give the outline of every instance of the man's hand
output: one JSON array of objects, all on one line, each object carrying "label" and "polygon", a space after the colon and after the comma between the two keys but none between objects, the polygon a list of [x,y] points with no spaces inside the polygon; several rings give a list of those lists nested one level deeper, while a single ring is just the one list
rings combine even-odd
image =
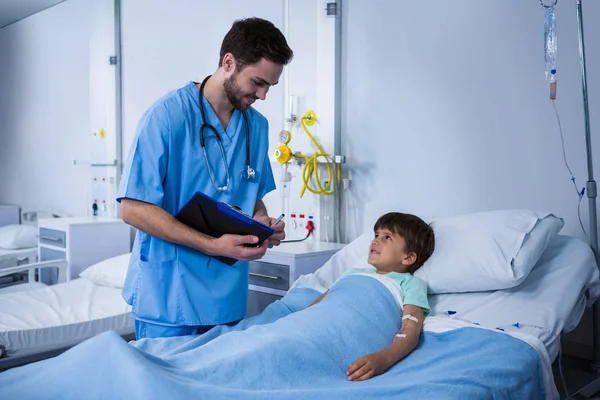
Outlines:
[{"label": "man's hand", "polygon": [[261,246],[257,247],[258,237],[251,235],[224,235],[217,239],[196,231],[180,222],[167,212],[158,206],[133,199],[122,198],[122,218],[128,224],[150,235],[169,242],[175,243],[196,249],[210,256],[223,256],[245,261],[254,260],[263,257],[270,242],[265,240]]},{"label": "man's hand", "polygon": [[381,352],[377,352],[362,357],[355,361],[347,370],[346,375],[348,375],[348,379],[352,381],[361,381],[366,380],[383,373],[392,366],[391,365],[387,357]]},{"label": "man's hand", "polygon": [[[283,220],[281,220],[275,225],[271,227],[276,231],[266,242],[268,242],[268,248],[273,248],[271,247],[280,245],[281,241],[285,239],[285,224]],[[275,221],[275,218],[270,217],[265,215],[258,215],[254,217],[258,221],[268,226]]]},{"label": "man's hand", "polygon": [[243,261],[249,261],[258,259],[264,256],[269,242],[266,240],[259,246],[257,248],[258,237],[251,235],[244,235],[226,234],[214,240],[211,255],[219,255]]}]

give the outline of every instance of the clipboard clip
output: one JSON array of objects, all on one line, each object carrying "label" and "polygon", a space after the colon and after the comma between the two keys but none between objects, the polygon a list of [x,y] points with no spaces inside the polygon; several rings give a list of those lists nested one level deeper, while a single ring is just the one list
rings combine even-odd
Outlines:
[{"label": "clipboard clip", "polygon": [[226,203],[221,203],[229,207],[243,215],[249,218],[253,218],[251,216],[243,212],[242,208],[238,206],[232,205],[230,205]]}]

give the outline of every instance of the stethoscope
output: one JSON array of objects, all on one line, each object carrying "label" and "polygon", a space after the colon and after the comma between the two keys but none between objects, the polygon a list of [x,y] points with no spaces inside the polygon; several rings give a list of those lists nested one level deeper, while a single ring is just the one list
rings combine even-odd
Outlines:
[{"label": "stethoscope", "polygon": [[[200,128],[200,143],[203,150],[205,161],[210,179],[213,186],[217,191],[225,191],[229,188],[230,178],[229,171],[221,136],[213,125],[209,124],[206,119],[203,101],[203,92],[205,84],[210,77],[210,74],[201,84],[199,94],[199,105],[203,123]],[[223,163],[226,173],[226,182],[224,186],[217,186],[215,182],[207,155],[205,141],[204,130],[207,128],[213,132],[219,144]],[[252,181],[255,177],[255,171],[250,164],[250,137],[249,126],[247,116],[245,111],[241,111],[242,113],[245,125],[246,147],[246,167],[242,173],[242,177],[247,180]]]}]

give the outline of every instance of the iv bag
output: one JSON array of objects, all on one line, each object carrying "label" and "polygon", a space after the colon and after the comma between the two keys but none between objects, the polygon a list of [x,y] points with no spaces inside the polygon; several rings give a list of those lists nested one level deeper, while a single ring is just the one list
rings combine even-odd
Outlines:
[{"label": "iv bag", "polygon": [[557,42],[556,33],[556,29],[555,6],[550,7],[545,7],[545,33],[544,37],[545,47],[545,66],[546,80],[551,76],[551,71],[556,69]]}]

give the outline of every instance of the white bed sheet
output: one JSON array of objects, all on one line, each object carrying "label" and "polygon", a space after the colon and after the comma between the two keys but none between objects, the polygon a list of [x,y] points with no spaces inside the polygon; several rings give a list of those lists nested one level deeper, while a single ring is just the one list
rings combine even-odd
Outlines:
[{"label": "white bed sheet", "polygon": [[[525,281],[515,288],[489,292],[464,293],[433,295],[429,297],[433,315],[448,315],[447,311],[453,311],[457,313],[447,317],[477,323],[486,328],[500,328],[513,331],[518,330],[538,337],[545,345],[551,361],[557,356],[560,342],[557,337],[563,331],[567,332],[573,330],[579,322],[585,310],[600,294],[600,286],[599,275],[592,251],[586,243],[570,236],[558,235],[551,243]],[[513,327],[517,322],[522,328]]]},{"label": "white bed sheet", "polygon": [[120,334],[129,334],[134,332],[130,306],[126,304],[121,295],[121,289],[99,286],[85,279],[81,278],[64,283],[26,291],[4,293],[0,292],[0,345],[5,346],[9,356],[34,353],[39,349],[51,349],[73,344],[105,331],[113,330]]},{"label": "white bed sheet", "polygon": [[30,290],[43,288],[47,286],[43,283],[37,282],[27,282],[23,283],[19,283],[9,286],[0,288],[0,296],[4,293],[18,292],[22,291],[26,291]]},{"label": "white bed sheet", "polygon": [[28,259],[28,263],[32,263],[36,262],[37,258],[37,254],[38,250],[36,246],[32,248],[29,248],[13,250],[4,249],[0,248],[0,269],[15,266],[17,266],[17,260]]}]

